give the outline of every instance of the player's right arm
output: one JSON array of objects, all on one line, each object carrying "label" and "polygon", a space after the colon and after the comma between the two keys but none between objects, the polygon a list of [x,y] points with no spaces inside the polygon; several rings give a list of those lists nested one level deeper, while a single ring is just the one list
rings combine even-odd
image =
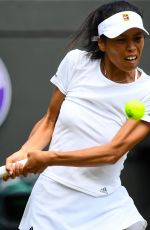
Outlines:
[{"label": "player's right arm", "polygon": [[[20,166],[14,168],[13,164],[9,164],[26,158],[29,151],[34,150],[41,150],[43,149],[50,143],[53,132],[62,103],[65,98],[65,95],[57,88],[56,87],[52,95],[50,104],[49,105],[46,113],[41,120],[37,122],[31,131],[30,135],[29,135],[28,139],[18,152],[16,152],[9,156],[6,160],[6,169],[11,173],[14,169],[16,172],[16,176]],[[9,176],[6,177],[5,180],[9,178]]]},{"label": "player's right arm", "polygon": [[61,105],[65,97],[63,93],[57,88],[55,88],[55,89],[52,96],[51,101],[46,113],[40,121],[38,121],[31,131],[31,132],[28,139],[21,149],[29,151],[27,150],[32,149],[38,149],[40,150],[46,147],[49,143],[51,139],[52,135],[55,125],[57,118],[58,117]]}]

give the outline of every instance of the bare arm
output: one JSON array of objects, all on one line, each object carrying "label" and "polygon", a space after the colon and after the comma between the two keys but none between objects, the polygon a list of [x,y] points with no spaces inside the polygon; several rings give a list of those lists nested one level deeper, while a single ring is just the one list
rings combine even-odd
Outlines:
[{"label": "bare arm", "polygon": [[31,131],[29,135],[28,139],[35,133],[42,123],[44,121],[46,114],[34,125],[34,126]]},{"label": "bare arm", "polygon": [[107,164],[113,164],[117,162],[123,155],[134,147],[138,143],[142,140],[149,134],[150,130],[150,124],[146,122],[142,121],[128,120],[114,137],[111,142],[105,145],[98,146],[90,148],[78,150],[78,151],[57,152],[43,151],[44,157],[41,157],[42,155],[40,151],[31,151],[28,155],[29,160],[24,170],[25,173],[32,172],[36,173],[42,168],[53,165],[84,167],[85,166],[95,166]]},{"label": "bare arm", "polygon": [[58,116],[59,111],[63,100],[64,100],[64,95],[60,92],[58,88],[55,88],[55,89],[52,96],[51,101],[46,114],[35,124],[30,133],[28,139],[29,139],[33,136],[46,121],[47,119],[47,122],[52,121],[55,125],[56,120]]},{"label": "bare arm", "polygon": [[49,143],[51,139],[52,135],[55,125],[60,109],[62,103],[65,97],[59,90],[60,89],[56,88],[53,93],[51,101],[49,106],[47,112],[42,119],[38,122],[36,124],[33,128],[26,143],[22,146],[22,148],[28,151],[31,149],[42,149],[46,147]]},{"label": "bare arm", "polygon": [[50,163],[52,163],[52,165],[60,165],[81,166],[97,166],[103,164],[113,164],[117,162],[124,154],[130,150],[138,143],[143,140],[150,131],[150,124],[142,121],[128,120],[120,130],[115,136],[112,141],[108,144],[91,148],[76,151],[64,152],[61,153],[57,152],[54,152],[52,161],[50,156]]},{"label": "bare arm", "polygon": [[[6,159],[6,167],[8,171],[13,171],[12,165],[10,165],[10,163],[15,162],[22,159],[26,158],[28,153],[29,152],[35,149],[37,150],[41,150],[46,147],[49,143],[51,139],[52,135],[55,125],[60,109],[62,103],[65,97],[59,90],[59,89],[56,88],[53,93],[51,101],[49,106],[47,112],[40,121],[36,123],[31,132],[28,139],[25,143],[21,148],[21,149],[10,156]],[[19,169],[16,168],[16,174]]]}]

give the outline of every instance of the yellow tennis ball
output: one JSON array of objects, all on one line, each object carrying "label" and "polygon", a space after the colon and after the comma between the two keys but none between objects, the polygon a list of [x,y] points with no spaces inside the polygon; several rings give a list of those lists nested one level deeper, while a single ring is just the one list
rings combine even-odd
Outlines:
[{"label": "yellow tennis ball", "polygon": [[144,103],[138,100],[130,100],[132,101],[128,101],[125,105],[125,112],[129,119],[130,118],[135,120],[139,120],[144,116],[145,112],[145,107]]}]

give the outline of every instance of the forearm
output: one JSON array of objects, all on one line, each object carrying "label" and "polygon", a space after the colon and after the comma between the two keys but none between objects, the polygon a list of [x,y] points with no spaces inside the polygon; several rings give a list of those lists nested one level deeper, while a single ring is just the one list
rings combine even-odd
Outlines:
[{"label": "forearm", "polygon": [[32,129],[29,135],[28,139],[32,138],[30,137],[33,136],[34,133],[35,135],[35,133],[38,129],[42,123],[45,117],[45,116],[35,124]]},{"label": "forearm", "polygon": [[110,143],[94,147],[72,151],[61,152],[57,151],[30,151],[27,156],[28,160],[26,165],[23,169],[23,173],[27,174],[28,173],[35,173],[39,172],[44,169],[48,166],[61,166],[84,167],[94,167],[102,165],[107,165],[116,163],[119,159],[145,137],[150,131],[150,125],[145,122],[140,122],[129,120],[123,126],[119,131],[114,137]]},{"label": "forearm", "polygon": [[26,151],[30,151],[34,149],[41,150],[45,148],[49,143],[51,139],[54,128],[55,123],[51,121],[47,121],[46,115],[42,120],[40,120],[34,128],[34,130],[32,130],[30,135],[28,139],[21,148],[22,149]]},{"label": "forearm", "polygon": [[47,162],[49,162],[49,165],[57,165],[82,167],[91,166],[91,167],[100,165],[109,164],[113,164],[124,154],[128,151],[130,146],[129,147],[128,141],[126,144],[126,140],[132,130],[134,130],[137,125],[137,123],[131,125],[129,120],[120,130],[114,137],[110,143],[102,145],[84,149],[79,150],[75,151],[71,151],[63,152],[55,151],[49,154],[48,153],[48,157]]},{"label": "forearm", "polygon": [[83,167],[86,166],[96,166],[106,164],[113,164],[117,162],[122,156],[130,150],[138,143],[147,135],[149,134],[150,129],[150,125],[145,122],[139,122],[132,120],[128,120],[114,137],[110,143],[103,145],[95,147],[79,150],[75,151],[59,152],[53,152],[47,156],[49,156],[49,160],[48,158],[49,165],[54,165],[75,166]]},{"label": "forearm", "polygon": [[38,122],[36,124],[33,128],[26,143],[22,146],[22,149],[29,150],[37,149],[38,150],[44,149],[49,143],[51,139],[55,125],[56,122],[58,117],[62,102],[63,102],[65,97],[58,88],[56,88],[53,93],[53,95],[49,106],[47,112],[43,118]]},{"label": "forearm", "polygon": [[87,167],[91,166],[91,167],[100,165],[105,164],[112,164],[116,162],[118,154],[120,154],[116,152],[120,150],[114,146],[113,145],[112,143],[109,144],[95,147],[79,150],[75,151],[59,152],[48,152],[48,156],[47,163],[48,161],[49,165],[66,166]]},{"label": "forearm", "polygon": [[51,133],[48,129],[47,131],[39,132],[38,131],[31,137],[25,142],[21,148],[22,149],[26,151],[29,151],[34,149],[41,150],[45,148],[49,143],[51,139],[50,137],[52,136],[52,131]]}]

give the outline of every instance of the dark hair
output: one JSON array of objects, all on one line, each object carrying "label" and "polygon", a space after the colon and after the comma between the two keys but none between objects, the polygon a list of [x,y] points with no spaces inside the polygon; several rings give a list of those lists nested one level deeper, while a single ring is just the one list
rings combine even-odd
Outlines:
[{"label": "dark hair", "polygon": [[[119,12],[126,11],[133,11],[140,15],[143,19],[143,15],[141,11],[141,10],[132,4],[126,1],[113,1],[102,5],[90,13],[79,30],[74,36],[74,37],[69,45],[70,49],[75,48],[80,43],[80,47],[87,51],[90,56],[91,59],[100,59],[102,58],[104,54],[103,52],[99,50],[98,43],[93,41],[92,39],[94,36],[98,36],[98,25],[103,21],[109,17]],[[101,37],[102,39],[106,39],[106,38],[103,34]]]}]

